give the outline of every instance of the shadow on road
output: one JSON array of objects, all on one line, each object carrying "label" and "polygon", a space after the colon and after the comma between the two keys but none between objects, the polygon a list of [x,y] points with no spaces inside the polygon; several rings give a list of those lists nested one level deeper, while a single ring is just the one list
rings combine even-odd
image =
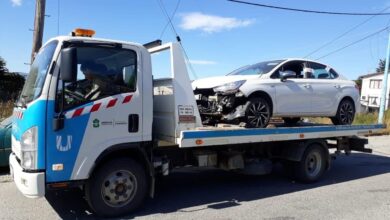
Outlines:
[{"label": "shadow on road", "polygon": [[[333,162],[332,167],[324,176],[322,180],[314,184],[301,184],[286,178],[281,167],[276,167],[272,174],[264,176],[246,176],[214,169],[198,170],[192,169],[180,170],[173,173],[156,184],[156,191],[155,198],[147,201],[141,210],[126,217],[129,218],[152,215],[152,214],[178,212],[194,212],[205,209],[222,209],[234,206],[239,206],[240,202],[258,200],[262,199],[320,187],[364,178],[390,172],[390,157],[357,153],[350,156],[340,156]],[[67,192],[52,192],[47,194],[47,199],[51,205],[60,216],[65,219],[72,218],[97,218],[91,214],[87,204],[82,198],[83,194],[81,190],[72,190],[71,193]]]}]

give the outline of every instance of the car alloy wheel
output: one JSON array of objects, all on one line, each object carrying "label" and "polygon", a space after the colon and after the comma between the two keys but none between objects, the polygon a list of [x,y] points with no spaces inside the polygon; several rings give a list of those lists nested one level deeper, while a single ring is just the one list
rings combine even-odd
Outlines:
[{"label": "car alloy wheel", "polygon": [[246,113],[246,119],[247,127],[262,128],[267,126],[269,122],[271,115],[270,107],[267,101],[262,98],[255,98],[250,100],[247,104]]},{"label": "car alloy wheel", "polygon": [[351,125],[354,119],[355,111],[354,103],[350,100],[346,99],[343,99],[340,103],[338,108],[336,116],[331,118],[332,121],[334,125]]},{"label": "car alloy wheel", "polygon": [[354,116],[355,112],[354,111],[354,107],[353,107],[351,102],[347,101],[349,102],[343,102],[340,107],[339,117],[341,124],[352,124],[352,123]]}]

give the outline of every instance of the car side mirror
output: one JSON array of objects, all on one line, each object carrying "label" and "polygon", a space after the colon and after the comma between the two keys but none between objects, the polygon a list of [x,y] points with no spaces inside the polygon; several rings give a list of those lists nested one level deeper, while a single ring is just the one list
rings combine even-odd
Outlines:
[{"label": "car side mirror", "polygon": [[77,52],[76,48],[66,48],[61,51],[60,76],[63,82],[75,82],[77,79]]},{"label": "car side mirror", "polygon": [[281,81],[282,82],[286,82],[288,78],[295,78],[296,76],[296,74],[294,72],[290,71],[280,71],[279,73]]}]

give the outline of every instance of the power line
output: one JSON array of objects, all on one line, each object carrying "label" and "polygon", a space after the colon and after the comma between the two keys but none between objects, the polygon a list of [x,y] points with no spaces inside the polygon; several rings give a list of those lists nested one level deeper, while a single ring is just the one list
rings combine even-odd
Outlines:
[{"label": "power line", "polygon": [[59,35],[60,21],[60,0],[58,0],[57,3],[57,37]]},{"label": "power line", "polygon": [[353,45],[365,40],[378,34],[389,29],[390,27],[390,26],[386,26],[386,27],[379,30],[360,39],[344,46],[340,48],[326,54],[314,60],[319,60],[326,57],[331,55],[342,50],[347,48]]},{"label": "power line", "polygon": [[[372,16],[360,23],[356,25],[339,35],[333,39],[324,44],[311,52],[305,56],[303,57],[306,58],[322,49],[328,46],[344,36],[356,29],[362,25],[366,23],[378,15],[374,15]],[[385,11],[390,8],[390,6],[378,12],[381,13],[384,11]]]},{"label": "power line", "polygon": [[380,15],[390,15],[390,13],[372,13],[352,12],[339,12],[323,11],[311,10],[303,9],[291,8],[278,6],[268,5],[250,2],[243,1],[237,0],[227,0],[227,1],[249,5],[263,7],[275,9],[293,11],[297,12],[312,13],[321,14],[336,15],[340,15],[359,16]]},{"label": "power line", "polygon": [[[170,15],[171,20],[173,20],[175,16],[177,10],[180,4],[181,0],[178,0],[176,4],[175,8],[171,16]],[[169,24],[169,20],[164,27],[160,35],[159,39],[161,39],[165,32],[165,31]]]},{"label": "power line", "polygon": [[198,78],[196,73],[195,72],[194,68],[193,68],[186,51],[182,44],[181,40],[178,34],[177,33],[175,28],[172,22],[172,20],[170,16],[168,14],[166,10],[163,2],[161,1],[163,0],[157,0],[158,4],[159,4],[160,8],[163,12],[167,19],[173,33],[175,34],[176,38],[180,45],[184,53],[185,57],[186,60],[189,66],[191,71],[195,78],[196,79]]}]

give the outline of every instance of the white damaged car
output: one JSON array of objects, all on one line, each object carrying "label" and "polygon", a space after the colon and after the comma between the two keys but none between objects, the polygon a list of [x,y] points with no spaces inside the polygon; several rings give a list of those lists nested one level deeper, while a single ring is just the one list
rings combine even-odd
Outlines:
[{"label": "white damaged car", "polygon": [[359,107],[359,90],[355,83],[339,74],[330,66],[312,61],[300,59],[285,59],[262,62],[242,67],[230,73],[225,76],[206,78],[193,81],[192,85],[202,119],[204,124],[213,125],[220,123],[245,123],[246,127],[266,127],[271,117],[282,117],[286,124],[295,124],[303,117],[330,117],[334,125],[347,125],[353,122],[355,113]]}]

